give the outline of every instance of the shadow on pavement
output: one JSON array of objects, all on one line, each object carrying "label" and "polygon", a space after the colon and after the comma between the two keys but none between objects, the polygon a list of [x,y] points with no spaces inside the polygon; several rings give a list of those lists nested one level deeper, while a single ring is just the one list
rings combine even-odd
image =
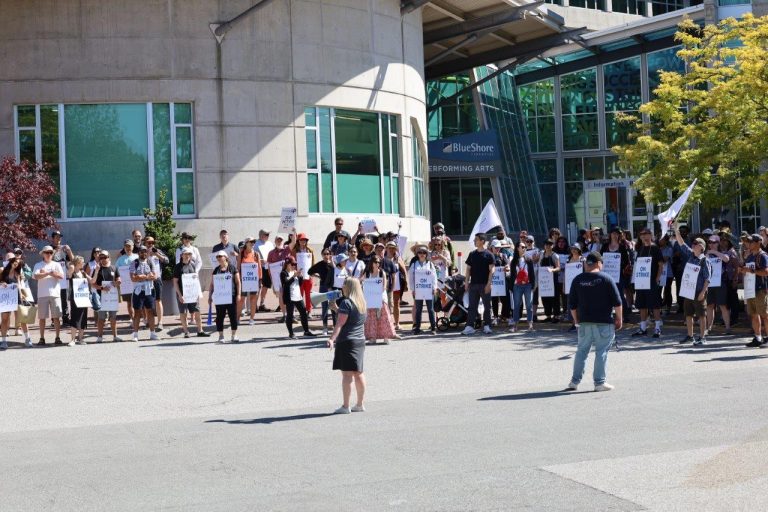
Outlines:
[{"label": "shadow on pavement", "polygon": [[534,399],[549,398],[561,396],[575,395],[587,393],[592,393],[592,391],[570,391],[563,389],[564,390],[552,391],[536,392],[507,395],[494,396],[490,397],[479,398],[478,401],[515,400],[523,400]]},{"label": "shadow on pavement", "polygon": [[222,419],[210,420],[205,421],[205,423],[224,423],[236,425],[265,424],[269,424],[289,421],[319,418],[336,415],[333,413],[310,413],[305,414],[277,417],[269,417],[248,419],[232,420],[226,420]]},{"label": "shadow on pavement", "polygon": [[760,355],[736,356],[730,356],[701,360],[696,360],[693,362],[700,362],[698,363],[707,362],[713,362],[717,361],[722,362],[731,362],[752,360],[768,358],[768,354],[764,354]]},{"label": "shadow on pavement", "polygon": [[306,338],[311,340],[304,343],[287,343],[278,345],[268,346],[263,347],[263,349],[293,348],[305,349],[320,348],[327,348],[327,339],[318,339]]}]

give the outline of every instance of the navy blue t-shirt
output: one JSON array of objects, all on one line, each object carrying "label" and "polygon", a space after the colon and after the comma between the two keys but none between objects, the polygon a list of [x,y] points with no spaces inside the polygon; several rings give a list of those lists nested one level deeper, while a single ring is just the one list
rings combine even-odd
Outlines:
[{"label": "navy blue t-shirt", "polygon": [[480,284],[485,285],[488,283],[490,274],[490,266],[495,264],[495,260],[493,254],[486,250],[472,250],[469,254],[465,262],[465,264],[470,266],[470,284]]},{"label": "navy blue t-shirt", "polygon": [[571,285],[569,297],[569,310],[577,309],[579,322],[613,324],[613,308],[622,304],[618,289],[612,278],[604,272],[585,272],[576,276]]}]

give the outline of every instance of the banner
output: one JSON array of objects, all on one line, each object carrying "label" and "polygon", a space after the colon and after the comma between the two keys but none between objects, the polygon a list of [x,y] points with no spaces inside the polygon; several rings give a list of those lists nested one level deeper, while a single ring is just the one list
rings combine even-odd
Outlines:
[{"label": "banner", "polygon": [[[752,299],[756,297],[756,274],[748,272],[744,274],[743,282],[744,298],[747,299]],[[755,264],[752,262],[745,265],[754,271]]]},{"label": "banner", "polygon": [[286,233],[290,233],[295,226],[297,211],[297,207],[283,207],[281,211],[281,217],[278,232]]},{"label": "banner", "polygon": [[503,267],[495,267],[492,275],[491,276],[491,297],[502,297],[506,295],[506,279],[505,272]]},{"label": "banner", "polygon": [[413,292],[415,300],[434,300],[434,274],[432,270],[428,268],[416,268],[414,271],[414,275]]},{"label": "banner", "polygon": [[197,303],[202,293],[199,277],[197,273],[190,273],[188,274],[182,274],[181,285],[182,283],[182,294],[185,304],[190,304]]},{"label": "banner", "polygon": [[687,263],[684,270],[681,281],[680,296],[690,300],[695,300],[696,286],[699,273],[701,269],[700,265],[693,263]]},{"label": "banner", "polygon": [[72,291],[74,304],[79,308],[90,308],[92,304],[90,300],[90,288],[87,279],[83,278],[76,278],[72,280],[73,287]]},{"label": "banner", "polygon": [[363,288],[364,296],[368,309],[380,309],[383,303],[382,296],[384,289],[384,279],[379,277],[380,278],[368,278],[363,283]]},{"label": "banner", "polygon": [[272,287],[275,292],[278,293],[282,291],[282,284],[280,278],[280,273],[282,272],[284,263],[282,262],[278,262],[269,264],[269,269],[270,275],[272,282]]},{"label": "banner", "polygon": [[18,307],[18,284],[11,284],[5,287],[0,287],[0,313],[13,312],[17,311]]},{"label": "banner", "polygon": [[363,218],[360,222],[363,230],[363,234],[375,233],[377,232],[376,227],[376,221],[371,218]]},{"label": "banner", "polygon": [[212,298],[214,305],[227,305],[232,304],[233,296],[233,276],[228,272],[212,275],[214,288]]},{"label": "banner", "polygon": [[469,238],[469,242],[472,243],[476,234],[481,233],[485,233],[494,228],[502,225],[500,217],[496,209],[493,199],[490,198],[477,220]]},{"label": "banner", "polygon": [[296,254],[297,268],[300,273],[304,279],[310,278],[308,273],[309,269],[312,265],[312,254],[308,252],[300,252]]},{"label": "banner", "polygon": [[621,275],[621,253],[602,253],[603,263],[603,271],[607,274],[613,279],[615,283],[619,283]]},{"label": "banner", "polygon": [[241,268],[241,273],[242,285],[241,289],[244,294],[248,292],[253,293],[259,292],[260,286],[259,287],[258,269],[259,265],[256,263],[242,263]]},{"label": "banner", "polygon": [[652,262],[652,257],[638,257],[634,266],[633,273],[633,280],[636,290],[651,290],[651,284]]},{"label": "banner", "polygon": [[453,136],[429,142],[427,154],[429,155],[429,177],[489,177],[498,176],[502,171],[502,164],[497,131],[492,129]]},{"label": "banner", "polygon": [[539,297],[555,297],[555,286],[554,277],[553,273],[549,271],[549,267],[541,267],[541,268],[538,274]]},{"label": "banner", "polygon": [[690,185],[676,201],[666,211],[659,213],[657,217],[660,223],[662,234],[672,228],[672,225],[678,215],[687,202],[689,196],[697,181],[695,178],[694,180]]},{"label": "banner", "polygon": [[582,273],[583,269],[583,262],[575,262],[573,263],[567,263],[565,267],[565,293],[568,294],[573,280],[578,274]]},{"label": "banner", "polygon": [[723,267],[722,260],[717,257],[710,257],[709,259],[712,269],[712,273],[710,277],[709,287],[712,288],[722,287],[722,273]]},{"label": "banner", "polygon": [[119,308],[119,293],[118,287],[114,286],[111,281],[103,281],[101,285],[102,286],[101,295],[101,311],[108,312],[117,312]]},{"label": "banner", "polygon": [[128,295],[133,293],[134,289],[134,284],[131,279],[130,274],[130,265],[118,267],[118,272],[121,279],[120,288],[120,295]]},{"label": "banner", "polygon": [[59,280],[60,288],[61,290],[65,290],[68,289],[68,284],[67,273],[68,275],[67,265],[66,261],[62,261],[57,263],[61,266],[61,272],[64,277],[64,278]]}]

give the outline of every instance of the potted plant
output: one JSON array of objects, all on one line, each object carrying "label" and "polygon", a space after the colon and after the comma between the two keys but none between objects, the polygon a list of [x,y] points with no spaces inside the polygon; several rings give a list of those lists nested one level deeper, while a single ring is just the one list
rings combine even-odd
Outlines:
[{"label": "potted plant", "polygon": [[179,311],[174,288],[172,283],[173,271],[176,263],[175,258],[176,249],[181,245],[180,234],[175,231],[176,223],[173,217],[173,207],[168,198],[167,189],[162,189],[159,194],[154,211],[148,208],[143,209],[143,215],[146,220],[144,224],[145,235],[155,238],[155,246],[169,258],[169,264],[163,267],[162,272],[163,285],[161,298],[165,315],[177,315]]}]

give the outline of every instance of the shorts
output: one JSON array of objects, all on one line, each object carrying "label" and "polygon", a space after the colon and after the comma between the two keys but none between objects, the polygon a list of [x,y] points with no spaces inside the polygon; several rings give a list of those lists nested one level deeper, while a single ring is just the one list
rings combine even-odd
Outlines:
[{"label": "shorts", "polygon": [[120,297],[121,298],[123,302],[127,302],[127,303],[131,304],[133,294],[121,294]]},{"label": "shorts", "polygon": [[157,300],[161,300],[162,295],[162,287],[163,283],[162,279],[158,279],[154,281],[153,292],[153,297]]},{"label": "shorts", "polygon": [[261,287],[271,289],[272,287],[272,282],[271,275],[268,269],[263,269],[261,283]]},{"label": "shorts", "polygon": [[635,305],[639,310],[648,309],[661,309],[661,299],[659,287],[654,281],[652,281],[650,290],[635,290]]},{"label": "shorts", "polygon": [[746,299],[746,311],[751,316],[761,316],[768,315],[768,293],[764,290],[756,290],[756,297],[751,299]]},{"label": "shorts", "polygon": [[181,314],[190,313],[190,314],[199,313],[199,306],[197,302],[193,303],[182,303],[178,302],[179,311]]},{"label": "shorts", "polygon": [[713,287],[708,288],[706,300],[709,305],[713,305],[717,306],[722,305],[728,305],[728,290],[726,286]]},{"label": "shorts", "polygon": [[101,311],[101,310],[96,312],[97,315],[97,319],[101,321],[107,320],[107,319],[111,321],[116,319],[117,315],[117,311]]},{"label": "shorts", "polygon": [[56,319],[61,318],[62,314],[61,297],[38,297],[38,318],[42,320],[50,318]]},{"label": "shorts", "polygon": [[132,303],[134,310],[142,310],[140,309],[154,310],[155,304],[155,299],[152,293],[147,296],[145,292],[141,292],[138,294],[132,294]]},{"label": "shorts", "polygon": [[683,302],[683,308],[685,317],[693,317],[693,316],[702,318],[705,316],[705,312],[707,305],[707,300],[701,301],[682,298]]}]

